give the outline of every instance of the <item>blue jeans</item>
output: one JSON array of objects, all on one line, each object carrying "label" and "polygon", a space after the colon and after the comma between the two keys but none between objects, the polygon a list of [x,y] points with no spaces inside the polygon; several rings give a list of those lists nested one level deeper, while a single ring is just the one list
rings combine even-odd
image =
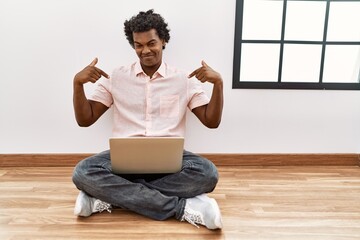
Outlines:
[{"label": "blue jeans", "polygon": [[79,162],[74,170],[73,177],[73,181],[77,188],[85,192],[91,196],[111,204],[112,206],[130,210],[139,214],[158,220],[164,220],[168,218],[173,217],[180,220],[184,213],[185,203],[187,198],[191,198],[201,194],[213,191],[218,181],[218,173],[214,164],[210,161],[200,156],[184,150],[183,155],[183,162],[181,171],[173,174],[161,175],[137,175],[117,175],[112,172],[109,149],[98,154],[85,159]]}]

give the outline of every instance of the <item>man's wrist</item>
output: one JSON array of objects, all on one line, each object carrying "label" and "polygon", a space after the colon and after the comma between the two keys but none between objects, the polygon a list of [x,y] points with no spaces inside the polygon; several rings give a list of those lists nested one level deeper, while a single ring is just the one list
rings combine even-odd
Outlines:
[{"label": "man's wrist", "polygon": [[78,87],[83,88],[83,86],[84,84],[78,81],[77,81],[74,79],[73,83],[74,87]]},{"label": "man's wrist", "polygon": [[223,86],[223,82],[222,78],[219,78],[218,80],[214,82],[214,85],[221,87]]}]

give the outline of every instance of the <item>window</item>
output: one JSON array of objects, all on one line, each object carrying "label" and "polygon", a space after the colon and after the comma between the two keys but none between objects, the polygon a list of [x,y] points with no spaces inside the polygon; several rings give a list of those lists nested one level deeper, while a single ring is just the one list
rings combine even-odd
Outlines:
[{"label": "window", "polygon": [[233,70],[233,88],[304,89],[327,89],[350,90],[360,90],[360,0],[237,0],[236,7],[235,40]]}]

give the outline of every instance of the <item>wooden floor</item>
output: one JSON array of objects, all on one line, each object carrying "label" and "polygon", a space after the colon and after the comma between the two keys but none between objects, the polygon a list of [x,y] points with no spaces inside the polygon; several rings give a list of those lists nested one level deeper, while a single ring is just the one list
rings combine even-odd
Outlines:
[{"label": "wooden floor", "polygon": [[78,218],[73,215],[73,208],[78,191],[71,182],[72,167],[50,167],[34,168],[6,167],[0,169],[0,239],[161,239],[243,239],[247,240],[256,239],[284,239],[288,240],[297,239],[316,240],[347,239],[360,239],[360,168],[356,166],[337,167],[316,167],[312,166],[304,167],[299,166],[291,167],[239,167],[219,166],[220,180],[215,191],[209,195],[217,200],[222,212],[224,227],[222,231],[210,231],[203,227],[199,229],[185,222],[179,222],[174,219],[163,221],[155,221],[121,209],[114,210],[111,214],[106,212],[95,214],[88,218]]}]

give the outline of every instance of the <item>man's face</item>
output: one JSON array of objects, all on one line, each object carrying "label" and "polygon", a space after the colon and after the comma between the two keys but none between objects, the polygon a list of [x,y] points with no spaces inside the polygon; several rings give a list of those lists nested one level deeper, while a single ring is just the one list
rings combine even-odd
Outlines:
[{"label": "man's face", "polygon": [[162,49],[165,43],[164,40],[161,40],[158,35],[155,29],[151,29],[151,30],[144,32],[133,32],[134,46],[135,51],[139,58],[142,66],[145,67],[158,67],[161,65],[162,57]]}]

